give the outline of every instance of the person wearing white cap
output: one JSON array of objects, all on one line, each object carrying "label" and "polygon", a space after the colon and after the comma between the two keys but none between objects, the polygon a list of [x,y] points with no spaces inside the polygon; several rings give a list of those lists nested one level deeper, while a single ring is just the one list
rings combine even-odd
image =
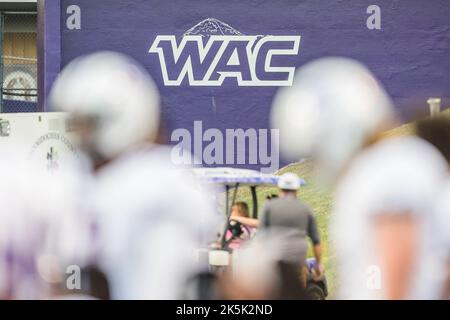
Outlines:
[{"label": "person wearing white cap", "polygon": [[160,120],[160,110],[158,89],[149,75],[141,66],[129,57],[113,52],[99,52],[75,60],[65,68],[54,84],[49,100],[54,110],[69,112],[70,125],[82,154],[86,156],[86,169],[88,174],[78,174],[83,180],[85,196],[80,195],[80,202],[84,203],[85,213],[92,218],[93,233],[91,242],[93,250],[90,264],[94,264],[105,274],[110,286],[110,299],[177,299],[183,294],[185,281],[200,270],[195,258],[195,251],[207,242],[209,234],[216,230],[213,207],[210,203],[208,194],[190,174],[172,164],[169,149],[155,144]]},{"label": "person wearing white cap", "polygon": [[395,123],[392,104],[387,94],[369,70],[359,62],[348,58],[330,57],[313,61],[298,69],[293,86],[280,91],[274,101],[271,118],[273,127],[280,129],[280,148],[283,154],[293,160],[309,158],[316,164],[317,176],[334,188],[334,199],[330,230],[335,257],[338,288],[337,297],[341,299],[400,299],[413,297],[417,292],[414,287],[416,272],[424,256],[421,246],[424,236],[423,231],[424,221],[428,220],[436,193],[446,172],[445,160],[432,145],[417,137],[382,138],[380,134]]},{"label": "person wearing white cap", "polygon": [[300,189],[300,185],[301,185],[299,177],[296,174],[292,173],[286,173],[279,177],[279,179],[277,185],[279,189],[279,190],[284,191],[282,190],[295,192]]},{"label": "person wearing white cap", "polygon": [[297,198],[297,193],[300,188],[301,182],[298,176],[293,173],[286,173],[281,175],[278,181],[279,197],[275,199],[267,201],[262,211],[259,229],[266,231],[275,231],[289,236],[290,247],[285,256],[286,261],[298,269],[303,266],[306,258],[307,250],[307,243],[306,238],[309,237],[313,245],[313,250],[316,261],[315,276],[320,277],[323,273],[324,269],[321,263],[321,248],[320,237],[315,217],[311,209],[305,204]]},{"label": "person wearing white cap", "polygon": [[280,254],[291,270],[300,270],[304,266],[308,247],[306,238],[308,237],[312,240],[314,254],[316,261],[315,267],[313,273],[314,278],[320,279],[324,272],[324,268],[321,262],[321,246],[320,237],[315,217],[311,209],[305,204],[297,199],[297,193],[301,185],[301,180],[295,173],[285,173],[279,177],[277,185],[279,190],[279,197],[268,200],[263,208],[259,219],[240,217],[233,217],[232,219],[250,227],[259,228],[259,233],[272,234],[274,239],[280,239],[280,237],[285,240],[284,252]]}]

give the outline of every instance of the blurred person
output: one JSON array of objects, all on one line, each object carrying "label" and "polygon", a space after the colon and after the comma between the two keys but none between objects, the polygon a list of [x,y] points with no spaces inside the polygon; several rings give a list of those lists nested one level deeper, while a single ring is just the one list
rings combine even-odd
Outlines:
[{"label": "blurred person", "polygon": [[53,109],[68,112],[76,143],[84,157],[80,165],[80,172],[73,174],[87,197],[80,196],[82,211],[93,221],[90,240],[92,244],[90,260],[85,265],[95,266],[105,274],[112,299],[175,299],[180,297],[187,279],[199,271],[200,267],[195,260],[195,251],[209,240],[209,232],[214,229],[215,219],[206,193],[192,176],[171,164],[170,149],[155,144],[159,125],[160,113],[158,90],[148,73],[133,60],[121,54],[110,52],[101,52],[76,59],[64,69],[54,84],[49,100]]},{"label": "blurred person", "polygon": [[0,174],[1,178],[0,191],[0,199],[2,206],[0,214],[0,299],[38,299],[49,293],[49,286],[39,274],[38,265],[35,261],[44,254],[47,230],[44,226],[48,221],[45,210],[32,210],[33,191],[25,181],[26,175],[35,180],[31,170],[14,162],[5,161],[3,154],[0,165]]},{"label": "blurred person", "polygon": [[[442,189],[438,191],[437,200],[432,215],[432,219],[427,225],[423,233],[430,236],[424,238],[422,249],[424,253],[424,257],[421,262],[421,267],[416,277],[416,282],[420,289],[416,291],[421,294],[414,296],[419,299],[429,298],[438,299],[450,299],[450,175],[447,174],[446,180]],[[431,144],[439,150],[446,160],[450,171],[450,119],[442,115],[426,118],[417,122],[415,130],[417,135]]]},{"label": "blurred person", "polygon": [[249,217],[249,210],[248,206],[246,202],[237,202],[232,206],[231,217]]},{"label": "blurred person", "polygon": [[305,261],[308,248],[306,238],[307,237],[312,241],[314,256],[316,260],[314,271],[314,278],[321,278],[324,272],[324,268],[321,262],[321,248],[320,237],[315,217],[311,209],[306,205],[297,199],[297,193],[300,187],[300,179],[295,173],[286,173],[279,177],[278,186],[278,196],[266,202],[259,219],[254,219],[247,216],[232,215],[231,219],[253,228],[266,229],[288,230],[292,238],[290,242],[294,249],[294,253],[290,260],[293,266],[299,271],[305,265]]},{"label": "blurred person", "polygon": [[284,230],[271,229],[259,232],[251,241],[244,244],[233,254],[232,268],[227,271],[220,281],[220,290],[222,298],[230,300],[257,300],[280,299],[307,299],[306,291],[299,277],[298,269],[292,268],[291,262],[291,256],[296,253],[291,244],[291,233]]},{"label": "blurred person", "polygon": [[366,67],[351,59],[334,57],[315,60],[300,68],[297,72],[292,87],[281,90],[275,99],[271,115],[272,127],[280,129],[280,148],[284,155],[292,159],[312,158],[316,165],[317,177],[325,185],[334,186],[334,202],[331,218],[330,232],[335,252],[337,275],[339,285],[337,297],[341,299],[399,299],[410,298],[415,291],[413,280],[422,256],[420,248],[422,237],[420,231],[429,216],[436,193],[446,169],[445,161],[436,149],[428,143],[416,137],[387,138],[381,139],[381,133],[396,123],[391,101],[379,83]]},{"label": "blurred person", "polygon": [[63,276],[66,271],[63,267],[77,255],[78,225],[72,199],[61,186],[60,181],[31,161],[22,161],[14,156],[14,150],[2,150],[0,161],[0,202],[2,206],[0,213],[0,299],[26,300],[31,299],[49,299],[55,294],[55,288],[61,286],[64,281]]},{"label": "blurred person", "polygon": [[[424,273],[428,281],[430,276],[435,280],[422,282],[434,293],[436,299],[443,299],[450,300],[450,221],[450,184],[448,181],[440,196],[436,206],[436,215],[432,230],[436,235],[436,239],[432,243],[433,254],[438,263],[438,268],[434,268],[433,274],[427,273],[428,269]],[[430,249],[429,247],[425,249]]]},{"label": "blurred person", "polygon": [[[439,154],[432,146],[414,137],[394,139],[373,146],[353,160],[352,167],[341,180],[336,195],[333,216],[332,233],[336,248],[336,253],[341,271],[342,286],[340,290],[343,298],[382,299],[404,299],[413,298],[422,294],[415,285],[420,266],[426,256],[422,249],[424,238],[422,232],[430,219],[436,193],[440,186],[445,166]],[[433,237],[432,232],[425,237]],[[352,275],[348,270],[355,271]]]},{"label": "blurred person", "polygon": [[[237,202],[231,207],[230,222],[231,226],[236,222],[243,221],[247,221],[251,219],[249,215],[249,210],[248,206],[246,202]],[[241,224],[243,225],[239,225],[240,227],[239,235],[233,239],[229,245],[230,249],[236,249],[240,246],[243,241],[250,239],[253,235],[255,231],[255,227],[248,226],[244,223]],[[226,239],[229,239],[234,236],[232,230],[228,230],[226,235]]]},{"label": "blurred person", "polygon": [[254,218],[251,218],[248,212],[248,205],[242,202],[238,202],[234,205],[233,205],[230,217],[230,220],[238,222],[253,230],[259,227],[259,220]]}]

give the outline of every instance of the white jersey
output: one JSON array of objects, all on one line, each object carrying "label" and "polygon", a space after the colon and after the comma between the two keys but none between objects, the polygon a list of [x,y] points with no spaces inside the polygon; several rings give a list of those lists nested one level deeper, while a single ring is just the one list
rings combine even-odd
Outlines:
[{"label": "white jersey", "polygon": [[425,239],[425,251],[426,255],[422,265],[420,275],[423,280],[419,283],[420,287],[418,299],[442,299],[444,296],[444,291],[447,280],[449,276],[450,266],[450,181],[448,178],[440,193],[436,202],[435,209],[432,218],[427,227],[427,231],[430,236]]},{"label": "white jersey", "polygon": [[76,219],[71,200],[65,193],[58,180],[46,172],[38,169],[32,162],[28,163],[3,152],[0,163],[0,298],[9,299],[35,299],[48,298],[50,294],[50,284],[58,281],[65,270],[61,269],[66,259],[77,245],[74,231]]},{"label": "white jersey", "polygon": [[94,177],[93,192],[90,196],[92,214],[98,218],[98,229],[100,240],[97,262],[108,278],[112,299],[178,299],[187,279],[197,271],[196,252],[202,244],[206,244],[217,231],[216,218],[206,191],[201,189],[191,174],[171,165],[169,148],[156,147],[121,157],[98,171]]},{"label": "white jersey", "polygon": [[442,192],[437,203],[436,208],[434,224],[436,233],[436,237],[434,237],[438,242],[440,247],[446,255],[446,258],[450,260],[450,179],[447,180]]},{"label": "white jersey", "polygon": [[[366,150],[353,161],[351,166],[340,182],[336,191],[334,212],[332,214],[331,230],[337,263],[337,279],[339,287],[338,298],[343,299],[382,299],[386,297],[383,288],[382,276],[383,270],[380,270],[372,235],[371,219],[378,214],[387,212],[398,214],[406,213],[418,215],[422,221],[428,221],[434,201],[442,180],[446,173],[446,163],[437,150],[427,143],[415,137],[404,137],[385,140]],[[422,248],[417,248],[420,252],[417,264],[418,268],[425,256]],[[411,293],[416,285],[411,283]],[[424,238],[431,235],[422,234]]]}]

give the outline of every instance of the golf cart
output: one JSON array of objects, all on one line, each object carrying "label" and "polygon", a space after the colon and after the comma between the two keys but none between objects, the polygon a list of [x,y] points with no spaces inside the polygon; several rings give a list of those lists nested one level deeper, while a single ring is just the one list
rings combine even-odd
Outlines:
[{"label": "golf cart", "polygon": [[[258,219],[258,208],[257,187],[264,185],[277,185],[279,177],[271,174],[264,174],[254,170],[227,168],[204,168],[195,170],[196,176],[205,184],[210,184],[223,187],[225,198],[225,219],[224,228],[221,232],[218,240],[213,247],[208,250],[208,262],[212,271],[220,273],[230,265],[232,249],[229,245],[243,234],[252,235],[246,226],[236,221],[230,221],[233,206],[236,202],[239,188],[248,188],[250,192],[252,201],[252,217]],[[325,277],[318,281],[314,281],[312,277],[308,274],[307,283],[307,291],[313,299],[320,300],[325,299],[328,293],[326,281]],[[308,269],[310,275],[315,263],[315,258],[309,258],[307,262]],[[305,185],[305,181],[301,179],[301,185]]]}]

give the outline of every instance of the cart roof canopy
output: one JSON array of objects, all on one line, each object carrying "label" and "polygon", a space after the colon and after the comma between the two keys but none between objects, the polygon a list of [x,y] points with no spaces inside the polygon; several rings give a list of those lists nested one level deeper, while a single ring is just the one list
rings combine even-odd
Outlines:
[{"label": "cart roof canopy", "polygon": [[[242,169],[228,168],[198,168],[193,171],[203,182],[216,184],[227,185],[232,187],[237,184],[242,185],[250,185],[252,186],[268,184],[269,185],[277,185],[279,178],[280,177],[272,174],[265,174],[255,170]],[[306,184],[304,180],[300,178],[300,185],[302,186]]]}]

